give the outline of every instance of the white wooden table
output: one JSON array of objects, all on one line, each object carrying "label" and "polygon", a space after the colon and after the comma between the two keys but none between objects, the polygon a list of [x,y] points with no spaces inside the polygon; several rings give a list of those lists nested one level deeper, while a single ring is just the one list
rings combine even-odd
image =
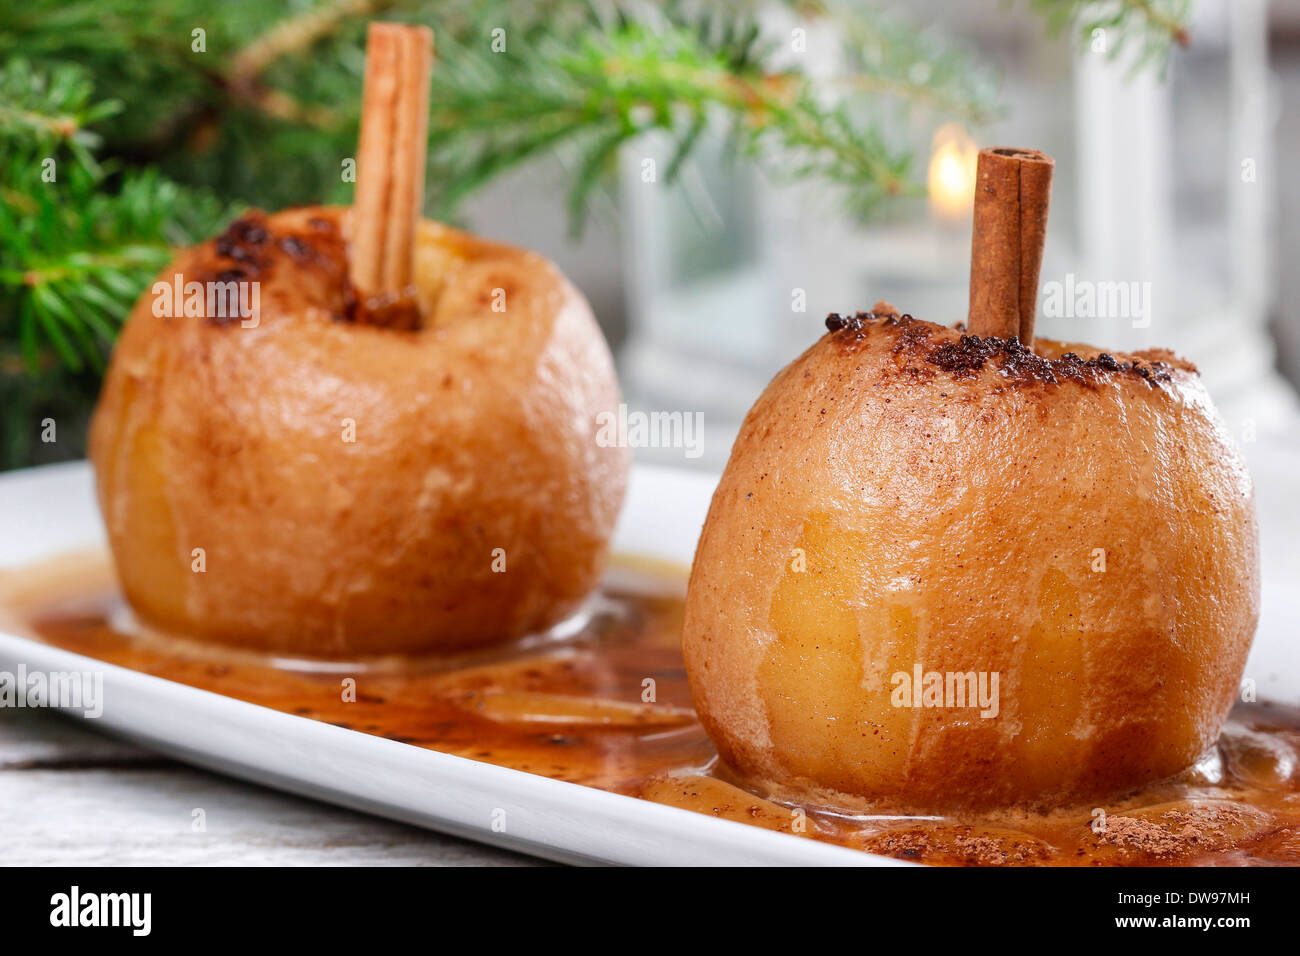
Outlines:
[{"label": "white wooden table", "polygon": [[6,836],[6,862],[34,865],[538,865],[540,860],[318,803],[208,773],[86,729],[78,720],[48,711],[0,708],[0,832]]}]

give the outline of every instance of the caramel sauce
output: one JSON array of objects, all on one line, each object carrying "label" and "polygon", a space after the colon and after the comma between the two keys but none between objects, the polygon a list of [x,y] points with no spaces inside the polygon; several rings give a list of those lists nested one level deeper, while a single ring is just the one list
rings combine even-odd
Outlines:
[{"label": "caramel sauce", "polygon": [[[784,832],[914,861],[950,865],[1221,865],[1300,864],[1300,708],[1277,704],[1238,704],[1217,747],[1186,773],[1101,805],[1037,813],[1020,810],[966,817],[882,816],[792,805],[749,792],[730,779],[694,714],[679,645],[685,579],[680,570],[626,562],[616,568],[583,617],[546,636],[492,651],[439,659],[385,659],[354,663],[276,659],[152,634],[135,624],[115,587],[105,557],[62,560],[0,579],[0,604],[7,612],[4,626],[37,640],[110,663],[359,732]],[[344,689],[347,678],[355,680],[354,701]]]}]

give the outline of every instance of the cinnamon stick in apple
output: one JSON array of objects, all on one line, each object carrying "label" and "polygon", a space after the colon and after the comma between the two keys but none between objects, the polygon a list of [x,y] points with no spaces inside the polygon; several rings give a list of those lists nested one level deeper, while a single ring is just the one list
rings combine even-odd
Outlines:
[{"label": "cinnamon stick in apple", "polygon": [[357,320],[388,326],[412,327],[418,323],[413,286],[416,232],[423,203],[433,37],[430,28],[383,22],[369,26],[353,220],[353,236],[348,269],[360,297]]},{"label": "cinnamon stick in apple", "polygon": [[974,208],[968,324],[973,335],[1009,338],[1016,335],[1025,346],[1032,347],[1036,314],[1038,285],[1045,239],[1054,159],[1036,150],[994,147],[979,152]]}]

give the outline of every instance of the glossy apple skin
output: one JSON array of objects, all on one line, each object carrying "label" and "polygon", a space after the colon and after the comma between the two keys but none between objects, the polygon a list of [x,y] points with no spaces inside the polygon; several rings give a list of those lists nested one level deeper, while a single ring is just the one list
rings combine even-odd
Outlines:
[{"label": "glossy apple skin", "polygon": [[[801,800],[922,811],[1019,805],[1052,806],[1102,798],[1187,769],[1216,739],[1236,693],[1259,613],[1258,544],[1252,485],[1193,367],[1161,351],[1098,360],[1098,350],[1040,340],[1037,360],[995,353],[973,368],[959,331],[885,312],[885,316],[825,336],[774,378],[743,424],[708,514],[691,573],[683,634],[685,660],[699,715],[730,769],[758,789]],[[924,672],[998,674],[998,715],[985,719],[978,708],[907,706],[901,692],[919,664]]]},{"label": "glossy apple skin", "polygon": [[329,207],[247,217],[216,240],[183,252],[159,281],[241,277],[260,282],[260,315],[255,328],[233,321],[155,315],[153,289],[140,299],[120,336],[92,424],[89,449],[118,576],[133,610],[147,624],[171,633],[264,650],[327,657],[464,649],[539,632],[575,611],[598,581],[627,480],[627,452],[597,444],[597,415],[618,405],[613,361],[585,300],[553,265],[536,254],[478,239],[433,222],[422,222],[417,245],[418,296],[425,322],[416,332],[349,322],[353,302],[346,278],[347,212]]}]

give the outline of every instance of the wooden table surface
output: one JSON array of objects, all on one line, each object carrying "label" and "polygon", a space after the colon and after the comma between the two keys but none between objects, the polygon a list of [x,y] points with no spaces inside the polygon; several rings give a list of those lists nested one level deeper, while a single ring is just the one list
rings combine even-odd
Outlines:
[{"label": "wooden table surface", "polygon": [[32,865],[538,865],[543,861],[274,791],[199,770],[87,729],[82,721],[45,710],[0,708],[0,832],[6,836],[5,862]]}]

